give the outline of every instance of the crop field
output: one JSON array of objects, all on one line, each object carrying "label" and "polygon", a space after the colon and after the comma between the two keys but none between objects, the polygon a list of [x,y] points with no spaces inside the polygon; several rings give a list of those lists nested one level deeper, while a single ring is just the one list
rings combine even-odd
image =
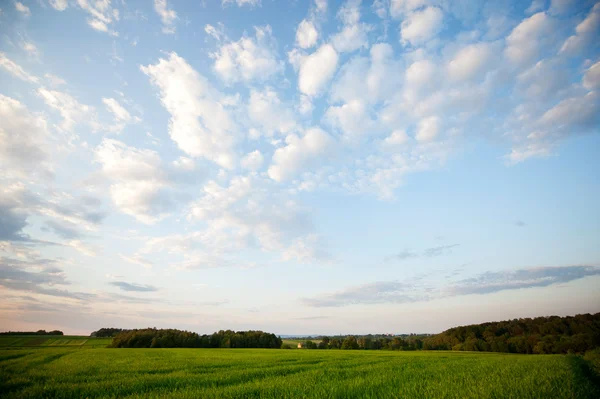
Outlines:
[{"label": "crop field", "polygon": [[52,336],[48,335],[36,336],[29,335],[27,336],[0,336],[0,348],[53,347],[95,347],[104,348],[111,343],[112,339],[110,338],[99,338],[79,336]]},{"label": "crop field", "polygon": [[143,397],[206,398],[276,398],[289,397],[332,398],[506,398],[600,398],[597,377],[582,358],[575,356],[549,355],[519,355],[455,352],[398,352],[376,351],[239,349],[101,349],[81,350],[71,347],[46,347],[0,350],[0,398],[139,398]]}]

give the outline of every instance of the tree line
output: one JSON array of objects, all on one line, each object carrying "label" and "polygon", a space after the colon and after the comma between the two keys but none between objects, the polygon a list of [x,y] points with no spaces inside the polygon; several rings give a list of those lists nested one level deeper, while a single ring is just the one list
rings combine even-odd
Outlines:
[{"label": "tree line", "polygon": [[60,335],[64,335],[62,331],[56,330],[49,331],[43,330],[40,330],[36,331],[16,331],[0,332],[0,335]]},{"label": "tree line", "polygon": [[[373,334],[361,336],[352,335],[344,336],[336,336],[332,337],[324,336],[316,337],[320,342],[316,343],[309,339],[303,342],[302,347],[308,349],[332,349],[353,350],[357,349],[372,350],[419,350],[423,349],[423,339],[428,335],[418,335],[414,334],[403,336],[396,336],[392,337]],[[281,348],[288,349],[285,345]]]},{"label": "tree line", "polygon": [[243,331],[221,330],[209,335],[206,334],[202,335],[192,332],[173,329],[165,329],[148,328],[144,329],[123,330],[114,335],[110,347],[117,348],[280,348],[283,340],[274,334],[261,331]]},{"label": "tree line", "polygon": [[[551,354],[582,353],[600,347],[600,313],[564,317],[552,316],[548,317],[526,318],[456,327],[435,335],[408,335],[390,337],[373,335],[357,336],[353,335],[332,337],[323,336],[315,338],[320,340],[319,344],[309,339],[303,342],[302,347],[308,349],[331,349],[354,350],[358,349],[375,350],[444,350],[500,352],[530,354]],[[283,348],[289,347],[284,344]]]},{"label": "tree line", "polygon": [[99,330],[95,331],[90,334],[90,337],[96,337],[100,338],[100,337],[104,338],[113,337],[119,333],[123,331],[129,331],[124,329],[118,328],[100,328]]},{"label": "tree line", "polygon": [[600,313],[561,317],[557,316],[517,319],[463,326],[452,328],[434,336],[425,339],[423,343],[423,350],[440,350],[481,351],[536,354],[543,354],[582,353],[600,346]]}]

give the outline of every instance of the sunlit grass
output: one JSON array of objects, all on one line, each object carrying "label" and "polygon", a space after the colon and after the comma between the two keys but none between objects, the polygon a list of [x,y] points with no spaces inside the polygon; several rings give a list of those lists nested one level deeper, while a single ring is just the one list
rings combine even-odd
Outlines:
[{"label": "sunlit grass", "polygon": [[84,350],[46,347],[40,348],[0,350],[0,396],[4,398],[30,398],[53,397],[59,398],[162,397],[167,396],[181,398],[259,397],[270,398],[294,397],[343,398],[351,397],[382,398],[386,397],[421,398],[598,398],[600,394],[592,379],[580,373],[579,357],[558,355],[514,355],[487,353],[355,351],[323,350],[201,349],[104,349]]}]

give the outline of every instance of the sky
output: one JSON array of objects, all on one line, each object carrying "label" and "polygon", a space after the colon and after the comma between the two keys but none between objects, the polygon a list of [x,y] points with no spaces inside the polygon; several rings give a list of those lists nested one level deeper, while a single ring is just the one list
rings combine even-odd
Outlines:
[{"label": "sky", "polygon": [[280,334],[437,333],[453,326],[514,318],[599,312],[600,299],[600,3],[584,0],[520,1],[377,0],[373,1],[171,0],[5,0],[0,3],[0,330],[58,329],[70,334],[86,334],[103,327],[138,328],[179,328],[207,334],[221,329],[259,329]]}]

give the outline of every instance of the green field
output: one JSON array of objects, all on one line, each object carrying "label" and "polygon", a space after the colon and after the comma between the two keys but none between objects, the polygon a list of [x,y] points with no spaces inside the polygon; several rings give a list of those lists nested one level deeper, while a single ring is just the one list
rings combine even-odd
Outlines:
[{"label": "green field", "polygon": [[600,398],[597,377],[581,357],[556,355],[519,355],[455,352],[399,352],[377,351],[233,349],[105,349],[82,350],[72,347],[39,347],[18,349],[0,349],[0,398],[137,398],[146,397],[205,398],[230,397],[243,398],[256,397],[275,398],[290,397],[343,398],[353,397],[385,398]]},{"label": "green field", "polygon": [[7,335],[5,336],[0,336],[0,348],[53,347],[93,347],[104,348],[110,344],[113,338],[99,338],[79,336],[57,336],[43,335],[37,336],[33,335],[23,336],[13,336]]}]

